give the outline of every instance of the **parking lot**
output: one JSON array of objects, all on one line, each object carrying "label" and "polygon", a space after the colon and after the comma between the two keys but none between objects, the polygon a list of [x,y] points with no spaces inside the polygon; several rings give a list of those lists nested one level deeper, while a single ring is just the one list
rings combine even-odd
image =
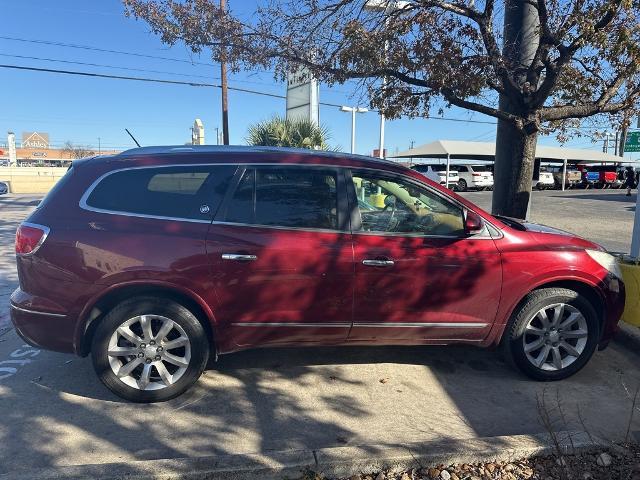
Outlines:
[{"label": "parking lot", "polygon": [[[139,405],[126,403],[108,392],[95,377],[89,359],[36,350],[25,345],[8,325],[8,297],[17,282],[13,257],[13,234],[19,221],[37,204],[39,196],[0,196],[0,459],[0,474],[33,467],[213,455],[223,453],[261,453],[267,459],[270,451],[363,444],[394,445],[409,442],[437,442],[441,440],[543,432],[539,417],[540,398],[545,394],[547,410],[558,420],[557,429],[583,429],[581,418],[591,434],[620,441],[627,429],[634,393],[640,384],[637,356],[614,342],[605,352],[596,353],[589,365],[574,377],[559,383],[543,384],[530,381],[507,366],[496,352],[460,347],[272,349],[244,352],[222,357],[217,364],[211,364],[196,387],[183,396],[163,404]],[[626,197],[622,191],[534,191],[531,219],[580,234],[615,251],[628,251],[636,196]],[[485,208],[490,208],[491,192],[471,192],[464,195]],[[640,418],[631,425],[632,433],[640,429]],[[567,423],[560,421],[559,402]]]},{"label": "parking lot", "polygon": [[[625,196],[627,190],[596,190],[573,189],[564,191],[556,190],[534,191],[531,204],[531,221],[551,226],[583,236],[602,245],[611,251],[629,253],[636,198],[635,194],[630,197]],[[488,191],[480,192],[467,192],[462,195],[486,210],[491,211],[491,198],[492,192]]]}]

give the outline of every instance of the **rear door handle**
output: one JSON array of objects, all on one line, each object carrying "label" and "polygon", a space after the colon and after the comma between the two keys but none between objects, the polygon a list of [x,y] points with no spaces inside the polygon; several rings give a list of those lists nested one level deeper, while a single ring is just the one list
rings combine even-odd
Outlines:
[{"label": "rear door handle", "polygon": [[383,267],[389,267],[394,265],[394,261],[386,259],[387,260],[377,259],[366,259],[362,261],[362,264],[366,266]]},{"label": "rear door handle", "polygon": [[221,257],[223,260],[242,261],[253,261],[257,260],[257,255],[239,254],[224,253]]}]

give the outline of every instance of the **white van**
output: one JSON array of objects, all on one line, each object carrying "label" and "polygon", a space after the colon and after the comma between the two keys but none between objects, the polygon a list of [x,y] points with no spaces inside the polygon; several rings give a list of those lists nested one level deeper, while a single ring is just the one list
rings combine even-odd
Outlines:
[{"label": "white van", "polygon": [[[411,168],[422,174],[431,180],[442,185],[446,184],[446,164],[419,164],[417,165],[413,165]],[[452,166],[450,166],[449,175],[449,188],[454,189],[458,184],[459,179],[457,170]]]}]

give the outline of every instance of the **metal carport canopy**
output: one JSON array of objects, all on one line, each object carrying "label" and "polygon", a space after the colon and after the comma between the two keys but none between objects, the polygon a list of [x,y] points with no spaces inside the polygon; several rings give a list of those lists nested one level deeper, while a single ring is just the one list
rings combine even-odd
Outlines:
[{"label": "metal carport canopy", "polygon": [[[457,159],[493,161],[495,156],[495,142],[483,142],[440,140],[394,154],[390,158],[412,158]],[[626,162],[623,158],[595,150],[555,147],[538,145],[536,149],[536,157],[544,161],[551,161],[564,162],[562,161],[593,163],[617,163]]]}]

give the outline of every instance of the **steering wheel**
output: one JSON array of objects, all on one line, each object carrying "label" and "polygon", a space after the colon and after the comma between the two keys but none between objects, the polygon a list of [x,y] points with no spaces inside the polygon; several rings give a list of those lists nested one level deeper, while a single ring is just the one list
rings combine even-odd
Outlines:
[{"label": "steering wheel", "polygon": [[396,201],[391,202],[384,207],[383,212],[387,212],[390,211],[389,216],[389,218],[387,224],[385,228],[385,231],[393,231],[392,228],[396,212],[397,206],[396,208],[397,203],[397,199]]}]

